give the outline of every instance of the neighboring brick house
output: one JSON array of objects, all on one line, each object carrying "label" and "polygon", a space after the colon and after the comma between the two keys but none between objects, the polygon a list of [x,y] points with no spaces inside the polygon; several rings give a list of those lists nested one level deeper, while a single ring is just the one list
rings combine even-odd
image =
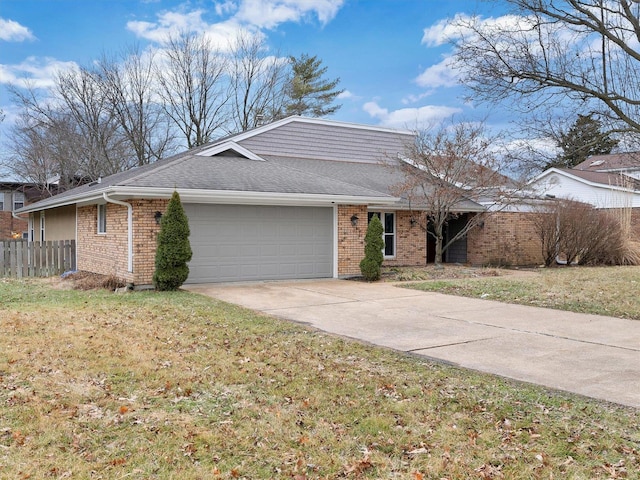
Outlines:
[{"label": "neighboring brick house", "polygon": [[25,238],[27,235],[28,223],[26,219],[21,218],[17,218],[12,214],[17,210],[23,208],[24,206],[41,198],[38,190],[35,185],[30,183],[18,182],[0,182],[0,240],[16,239]]},{"label": "neighboring brick house", "polygon": [[[420,266],[429,262],[430,242],[425,232],[414,222],[407,201],[392,194],[393,187],[405,178],[394,166],[414,137],[412,132],[310,118],[291,117],[181,153],[155,163],[110,176],[23,208],[21,212],[30,214],[30,236],[43,239],[76,239],[78,269],[113,275],[137,285],[151,284],[159,220],[174,189],[179,192],[190,224],[193,255],[188,283],[279,279],[340,277],[358,274],[368,220],[372,214],[379,214],[385,229],[385,265]],[[500,213],[485,222],[484,228],[471,231],[444,261],[480,264],[496,261],[514,264],[540,263],[530,251],[530,231],[522,214]],[[468,200],[460,202],[459,215],[481,215],[486,209],[480,204]]]}]

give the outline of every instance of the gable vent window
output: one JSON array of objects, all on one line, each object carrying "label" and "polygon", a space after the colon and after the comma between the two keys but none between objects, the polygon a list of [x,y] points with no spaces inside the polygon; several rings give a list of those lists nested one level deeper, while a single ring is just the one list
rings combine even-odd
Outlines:
[{"label": "gable vent window", "polygon": [[385,258],[395,258],[395,252],[395,213],[393,212],[378,212],[370,211],[368,214],[368,222],[370,222],[374,214],[378,216],[382,223],[384,229],[383,234],[384,247],[383,252]]},{"label": "gable vent window", "polygon": [[106,234],[107,230],[107,213],[106,204],[102,204],[97,206],[97,234]]}]

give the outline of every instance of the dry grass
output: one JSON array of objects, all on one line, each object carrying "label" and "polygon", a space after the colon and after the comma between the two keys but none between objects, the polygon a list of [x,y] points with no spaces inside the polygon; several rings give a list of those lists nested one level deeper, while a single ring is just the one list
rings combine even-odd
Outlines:
[{"label": "dry grass", "polygon": [[636,478],[640,467],[640,416],[636,410],[622,408],[450,367],[341,339],[189,293],[137,292],[120,296],[104,290],[83,291],[53,288],[47,281],[0,281],[0,478],[157,479],[273,478],[302,479],[320,478],[493,479],[575,479]]},{"label": "dry grass", "polygon": [[475,279],[467,278],[406,285],[411,288],[472,297],[579,312],[605,315],[640,320],[640,296],[638,292],[640,285],[640,267],[631,266],[621,267],[574,267],[539,269],[528,272],[527,276],[515,275],[505,275],[494,278],[480,277]]}]

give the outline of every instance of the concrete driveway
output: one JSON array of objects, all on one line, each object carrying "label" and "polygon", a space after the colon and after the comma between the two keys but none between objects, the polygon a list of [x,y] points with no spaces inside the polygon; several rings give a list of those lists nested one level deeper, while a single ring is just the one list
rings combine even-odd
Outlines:
[{"label": "concrete driveway", "polygon": [[340,280],[316,280],[241,284],[189,285],[188,290],[240,305],[281,318],[310,325],[321,330],[405,352],[411,352],[472,369],[634,407],[640,407],[640,322],[602,316],[588,315],[417,291],[397,287],[388,283],[368,283]]}]

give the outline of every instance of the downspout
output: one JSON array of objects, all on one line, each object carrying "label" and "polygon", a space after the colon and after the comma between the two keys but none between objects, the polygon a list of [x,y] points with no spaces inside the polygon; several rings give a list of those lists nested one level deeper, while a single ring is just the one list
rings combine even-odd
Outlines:
[{"label": "downspout", "polygon": [[106,202],[115,204],[127,207],[128,234],[128,272],[131,273],[133,272],[133,216],[132,205],[128,203],[121,201],[109,198],[107,193],[103,191],[103,197]]}]

